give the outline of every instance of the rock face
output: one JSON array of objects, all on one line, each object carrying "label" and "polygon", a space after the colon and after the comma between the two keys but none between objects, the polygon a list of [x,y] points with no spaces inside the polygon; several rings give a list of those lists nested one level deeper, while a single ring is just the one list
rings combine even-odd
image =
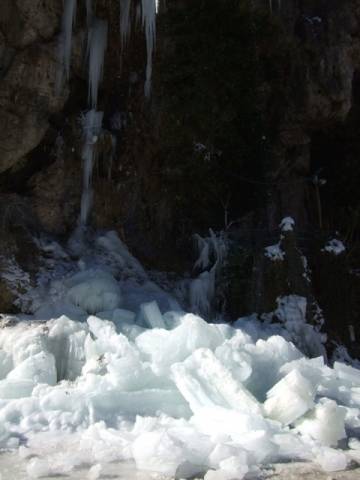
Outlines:
[{"label": "rock face", "polygon": [[[336,230],[351,240],[351,253],[341,264],[342,274],[357,270],[359,232],[357,186],[358,182],[357,153],[360,149],[360,46],[360,0],[246,1],[209,0],[205,2],[169,0],[160,3],[152,98],[146,102],[143,94],[146,52],[142,30],[134,29],[126,49],[122,49],[119,32],[119,1],[98,0],[96,14],[109,21],[108,47],[98,109],[104,111],[104,128],[98,143],[97,160],[94,171],[94,205],[91,222],[94,227],[116,229],[135,252],[149,263],[164,269],[171,265],[180,270],[186,269],[188,242],[191,233],[227,227],[232,223],[240,227],[236,237],[241,255],[235,254],[234,315],[271,309],[281,291],[320,298],[326,318],[335,315],[319,273],[321,247]],[[63,6],[62,0],[1,0],[0,13],[0,193],[17,194],[30,204],[41,229],[54,234],[68,235],[78,222],[82,182],[82,150],[81,112],[87,109],[87,78],[82,40],[86,27],[85,2],[78,2],[78,14],[74,34],[70,81],[57,95],[55,85],[59,68],[57,52]],[[284,216],[292,216],[296,223],[296,237],[288,245],[288,264],[278,269],[264,258],[264,248],[279,238],[278,225]],[[302,259],[305,255],[314,274],[313,283],[304,294]],[[350,300],[347,315],[353,323],[358,309]],[[332,275],[337,276],[335,262],[330,262]],[[344,160],[341,176],[337,155]],[[346,182],[348,195],[342,193]]]},{"label": "rock face", "polygon": [[0,134],[0,173],[16,166],[26,154],[38,146],[49,126],[48,120],[50,115],[61,110],[64,105],[68,94],[67,90],[57,97],[55,93],[55,86],[57,71],[57,44],[54,36],[59,26],[59,20],[62,8],[62,2],[58,1],[43,2],[39,1],[15,1],[6,0],[1,4],[0,39],[1,65],[0,88],[0,122],[2,126]]}]

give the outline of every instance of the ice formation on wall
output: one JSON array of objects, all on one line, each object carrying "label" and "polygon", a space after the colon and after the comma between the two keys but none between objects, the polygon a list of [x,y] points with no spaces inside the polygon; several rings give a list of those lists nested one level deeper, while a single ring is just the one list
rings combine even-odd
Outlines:
[{"label": "ice formation on wall", "polygon": [[88,45],[89,71],[89,101],[93,109],[96,109],[97,105],[99,85],[103,75],[104,59],[107,43],[108,26],[107,21],[95,18],[92,21],[91,27],[88,33]]},{"label": "ice formation on wall", "polygon": [[130,20],[130,16],[131,0],[120,0],[120,30],[122,42],[122,47],[126,46],[130,33],[131,25]]},{"label": "ice formation on wall", "polygon": [[220,271],[226,258],[227,252],[227,247],[225,238],[223,234],[215,234],[210,228],[209,237],[204,238],[199,235],[194,236],[197,246],[199,252],[199,256],[194,266],[194,270],[204,270],[190,284],[190,302],[192,311],[205,315],[209,315],[211,311],[213,301],[215,296],[216,284],[216,278]]},{"label": "ice formation on wall", "polygon": [[82,225],[86,225],[88,221],[92,205],[93,198],[92,179],[94,162],[96,157],[96,145],[102,126],[103,112],[98,112],[94,109],[87,112],[84,117],[83,120],[84,144],[82,152],[83,168],[83,189],[81,203],[81,209],[80,220]]},{"label": "ice formation on wall", "polygon": [[65,0],[63,16],[62,21],[62,33],[63,37],[61,41],[63,42],[62,45],[63,50],[62,55],[63,65],[67,80],[69,79],[70,73],[70,69],[71,55],[72,45],[73,27],[75,22],[76,14],[77,0]]},{"label": "ice formation on wall", "polygon": [[93,19],[93,6],[92,4],[93,0],[86,0],[86,8],[87,20],[87,24],[88,28],[90,28],[92,19]]},{"label": "ice formation on wall", "polygon": [[[273,0],[269,0],[269,5],[270,11],[272,14],[274,7],[273,9],[274,4]],[[277,0],[277,8],[279,12],[281,9],[281,0]]]},{"label": "ice formation on wall", "polygon": [[146,98],[149,97],[151,92],[152,74],[152,68],[153,54],[155,45],[156,31],[156,0],[142,0],[142,15],[143,27],[145,32],[146,42],[147,57],[146,72],[146,78],[144,90]]}]

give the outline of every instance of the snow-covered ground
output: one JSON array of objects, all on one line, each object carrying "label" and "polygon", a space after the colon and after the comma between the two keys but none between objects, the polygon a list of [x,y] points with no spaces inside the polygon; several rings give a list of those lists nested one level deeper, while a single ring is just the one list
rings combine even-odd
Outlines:
[{"label": "snow-covered ground", "polygon": [[[331,369],[325,362],[321,334],[305,322],[305,299],[294,296],[280,298],[276,315],[280,323],[261,322],[254,317],[239,320],[232,326],[220,322],[208,323],[198,315],[186,312],[186,290],[190,298],[193,287],[190,281],[173,284],[172,293],[154,283],[142,267],[113,232],[84,237],[78,232],[64,249],[54,242],[39,242],[47,256],[36,288],[24,294],[22,300],[34,313],[17,318],[3,316],[0,327],[0,447],[5,452],[0,457],[0,470],[5,478],[34,478],[64,475],[74,478],[178,478],[203,477],[207,480],[225,480],[260,477],[275,473],[269,466],[281,462],[306,462],[314,475],[317,470],[326,472],[324,478],[360,464],[360,370],[337,361]],[[197,298],[208,298],[209,282],[197,282]],[[309,359],[295,346],[294,342],[314,357]],[[202,263],[207,263],[203,250]]]}]

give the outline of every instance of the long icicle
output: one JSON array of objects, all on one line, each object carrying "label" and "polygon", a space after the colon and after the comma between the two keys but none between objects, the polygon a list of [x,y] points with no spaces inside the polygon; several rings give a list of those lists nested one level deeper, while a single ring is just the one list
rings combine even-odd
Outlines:
[{"label": "long icicle", "polygon": [[146,79],[144,88],[145,96],[149,97],[151,92],[152,72],[152,59],[155,46],[156,32],[156,0],[142,0],[142,15],[143,25],[145,32],[147,51]]},{"label": "long icicle", "polygon": [[97,105],[99,85],[103,74],[104,58],[107,45],[107,40],[108,26],[107,21],[94,18],[92,24],[92,26],[88,34],[88,45],[89,67],[89,101],[93,109],[96,109]]},{"label": "long icicle", "polygon": [[69,79],[70,73],[71,54],[72,46],[73,27],[75,23],[76,15],[77,4],[77,0],[65,0],[64,11],[62,19],[63,45],[63,62],[66,78]]},{"label": "long icicle", "polygon": [[125,47],[127,42],[130,35],[131,27],[130,18],[130,14],[131,0],[120,0],[120,25],[121,41],[123,49]]},{"label": "long icicle", "polygon": [[87,21],[87,25],[88,29],[90,28],[93,16],[93,9],[92,0],[86,0],[86,7]]}]

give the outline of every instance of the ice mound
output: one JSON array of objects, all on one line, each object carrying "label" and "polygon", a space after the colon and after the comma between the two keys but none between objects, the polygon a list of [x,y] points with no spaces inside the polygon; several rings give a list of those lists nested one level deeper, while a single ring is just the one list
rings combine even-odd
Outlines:
[{"label": "ice mound", "polygon": [[111,274],[103,271],[92,271],[87,270],[79,273],[67,280],[66,285],[69,289],[67,295],[70,302],[79,307],[88,313],[93,314],[106,310],[112,310],[118,308],[121,304],[121,298],[120,289],[118,284]]},{"label": "ice mound", "polygon": [[[44,322],[28,321],[12,322],[0,330],[0,448],[16,448],[21,444],[20,454],[28,460],[28,477],[65,475],[82,465],[87,465],[88,478],[101,477],[103,467],[115,461],[134,461],[138,469],[163,475],[167,478],[188,478],[201,475],[210,480],[240,479],[255,474],[262,465],[282,460],[299,460],[316,461],[326,472],[346,468],[349,461],[360,461],[355,438],[360,432],[360,390],[358,370],[337,362],[334,369],[325,365],[323,357],[308,359],[289,341],[268,331],[267,337],[255,321],[250,327],[239,321],[236,328],[219,324],[209,324],[197,315],[174,311],[162,312],[156,302],[140,302],[135,311],[119,307],[120,299],[105,294],[118,292],[118,285],[109,274],[69,277],[68,287],[75,302],[90,311],[100,310],[87,316],[86,322],[74,321],[64,316]],[[346,448],[346,438],[350,435],[349,449],[339,450],[334,447]],[[88,297],[89,292],[95,294],[95,300]]]}]

